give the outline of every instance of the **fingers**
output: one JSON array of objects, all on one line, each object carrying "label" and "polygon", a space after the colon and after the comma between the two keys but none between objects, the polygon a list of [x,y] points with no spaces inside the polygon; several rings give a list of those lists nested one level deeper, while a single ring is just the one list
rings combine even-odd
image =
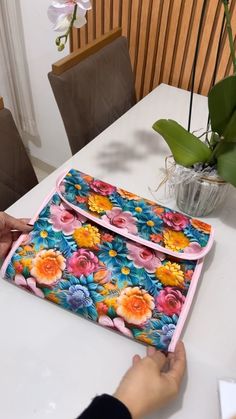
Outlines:
[{"label": "fingers", "polygon": [[186,355],[185,348],[183,342],[178,342],[174,353],[168,355],[168,358],[170,362],[170,367],[168,372],[167,375],[171,376],[179,385],[183,377],[186,367]]},{"label": "fingers", "polygon": [[29,222],[29,219],[17,219],[5,213],[4,216],[5,228],[12,230],[10,229],[18,230],[24,233],[28,232],[32,230],[32,227],[26,224]]},{"label": "fingers", "polygon": [[136,354],[136,356],[135,354],[132,360],[132,362],[133,366],[137,364],[141,359],[141,357],[140,356]]},{"label": "fingers", "polygon": [[147,356],[153,359],[158,367],[159,370],[161,371],[164,367],[167,361],[167,359],[165,355],[162,352],[158,351],[153,347],[148,347],[147,350]]}]

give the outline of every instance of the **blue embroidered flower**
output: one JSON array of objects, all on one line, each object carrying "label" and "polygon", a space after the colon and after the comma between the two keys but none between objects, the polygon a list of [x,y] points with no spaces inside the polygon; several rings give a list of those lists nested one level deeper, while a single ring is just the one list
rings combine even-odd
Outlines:
[{"label": "blue embroidered flower", "polygon": [[67,302],[70,306],[73,311],[77,311],[79,309],[91,306],[93,303],[88,290],[87,288],[81,285],[71,285],[68,291],[67,298]]},{"label": "blue embroidered flower", "polygon": [[77,172],[72,176],[71,172],[66,175],[64,182],[65,190],[65,197],[69,202],[75,201],[76,203],[76,198],[77,196],[86,197],[88,193],[89,189],[89,185],[85,182],[81,175]]},{"label": "blue embroidered flower", "polygon": [[130,200],[131,201],[126,200],[125,205],[124,203],[123,207],[125,211],[130,211],[134,217],[138,218],[142,217],[143,214],[152,214],[151,209],[145,201],[141,200],[140,201]]},{"label": "blue embroidered flower", "polygon": [[144,212],[146,213],[141,213],[138,219],[137,225],[138,229],[141,234],[142,238],[149,239],[151,234],[156,234],[161,232],[162,227],[163,223],[162,219],[158,217],[153,213],[148,213]]},{"label": "blue embroidered flower", "polygon": [[209,235],[196,229],[192,226],[190,225],[183,230],[184,234],[193,242],[197,242],[199,243],[201,247],[205,247],[207,244],[209,239]]},{"label": "blue embroidered flower", "polygon": [[127,261],[126,254],[127,256],[127,249],[122,238],[118,237],[117,237],[111,242],[105,242],[102,244],[98,253],[98,257],[109,267],[115,266],[118,265],[125,264]]},{"label": "blue embroidered flower", "polygon": [[141,275],[140,269],[135,268],[131,262],[126,261],[124,264],[113,266],[113,268],[111,269],[113,281],[115,280],[120,288],[128,285],[132,285],[134,286],[139,285],[140,280],[139,282],[140,273]]},{"label": "blue embroidered flower", "polygon": [[43,220],[39,220],[34,224],[34,228],[31,234],[32,242],[35,246],[35,250],[37,251],[44,248],[54,248],[56,245],[57,239],[60,235],[60,233],[55,233],[52,229],[50,224]]},{"label": "blue embroidered flower", "polygon": [[162,328],[162,333],[160,339],[161,343],[162,343],[167,347],[169,344],[174,333],[175,329],[176,326],[173,324],[165,324]]}]

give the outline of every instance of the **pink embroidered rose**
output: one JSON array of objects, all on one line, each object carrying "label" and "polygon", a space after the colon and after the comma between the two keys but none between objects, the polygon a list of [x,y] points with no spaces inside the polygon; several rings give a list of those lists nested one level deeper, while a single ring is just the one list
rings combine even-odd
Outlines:
[{"label": "pink embroidered rose", "polygon": [[126,229],[129,233],[136,234],[137,234],[136,218],[134,218],[130,212],[126,211],[122,211],[122,209],[117,207],[116,207],[109,211],[106,211],[106,215],[102,215],[102,219],[110,224],[122,229]]},{"label": "pink embroidered rose", "polygon": [[93,180],[90,184],[90,188],[94,191],[101,194],[101,195],[106,196],[111,194],[116,191],[116,187],[113,186],[109,184],[99,180]]},{"label": "pink embroidered rose", "polygon": [[128,253],[127,257],[129,258],[127,259],[133,260],[134,266],[138,268],[145,268],[147,272],[151,273],[155,272],[156,268],[161,265],[161,260],[162,262],[165,258],[164,254],[141,245],[130,242],[128,242],[127,245]]},{"label": "pink embroidered rose", "polygon": [[125,325],[125,324],[124,320],[120,317],[116,317],[112,320],[111,318],[106,315],[101,315],[98,320],[98,323],[103,326],[112,328],[117,330],[126,336],[131,337],[133,337],[133,335],[131,331]]},{"label": "pink embroidered rose", "polygon": [[178,231],[179,231],[183,229],[188,225],[189,221],[187,217],[182,214],[176,213],[165,213],[162,217],[165,224],[171,227],[173,230]]},{"label": "pink embroidered rose", "polygon": [[44,298],[44,294],[41,289],[37,288],[36,281],[34,278],[30,277],[26,278],[21,274],[16,274],[14,279],[14,283],[19,286],[33,293],[37,296],[41,298]]},{"label": "pink embroidered rose", "polygon": [[161,290],[156,300],[157,310],[164,313],[169,316],[171,316],[175,314],[178,315],[180,314],[185,298],[179,290],[174,290],[174,289],[170,287],[166,287],[165,289]]},{"label": "pink embroidered rose", "polygon": [[94,253],[88,250],[83,249],[79,249],[77,252],[73,253],[73,255],[69,258],[67,262],[67,266],[68,272],[73,274],[78,277],[82,275],[87,276],[94,272],[98,269],[98,259],[94,254]]},{"label": "pink embroidered rose", "polygon": [[65,235],[69,235],[73,233],[75,229],[81,226],[82,222],[85,222],[86,218],[80,215],[76,215],[66,204],[60,204],[60,206],[54,205],[51,206],[50,210],[51,214],[49,220],[52,224],[54,231],[62,231]]},{"label": "pink embroidered rose", "polygon": [[189,253],[194,254],[198,253],[202,251],[202,248],[199,243],[195,242],[192,242],[188,245],[190,246],[185,247],[183,251],[185,253]]}]

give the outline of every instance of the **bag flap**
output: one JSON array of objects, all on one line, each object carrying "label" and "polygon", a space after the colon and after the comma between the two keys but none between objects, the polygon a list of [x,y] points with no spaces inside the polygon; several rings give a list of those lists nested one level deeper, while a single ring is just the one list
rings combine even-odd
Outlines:
[{"label": "bag flap", "polygon": [[176,211],[117,187],[74,169],[72,169],[57,180],[57,191],[60,196],[69,206],[94,222],[127,238],[156,250],[164,252],[172,256],[189,260],[199,259],[206,255],[210,249],[213,243],[213,227],[206,223]]}]

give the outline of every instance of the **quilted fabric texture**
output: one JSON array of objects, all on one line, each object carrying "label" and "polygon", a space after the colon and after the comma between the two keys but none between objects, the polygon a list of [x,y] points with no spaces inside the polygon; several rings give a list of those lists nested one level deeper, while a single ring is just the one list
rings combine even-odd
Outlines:
[{"label": "quilted fabric texture", "polygon": [[[16,285],[42,298],[57,304],[77,314],[118,332],[128,337],[156,347],[163,350],[167,350],[177,327],[181,313],[187,308],[186,303],[192,281],[196,281],[200,272],[196,270],[198,262],[172,258],[166,254],[141,245],[92,222],[87,218],[74,211],[55,193],[41,211],[29,236],[24,238],[10,256],[5,272],[5,278]],[[84,180],[84,191],[88,189]],[[78,186],[76,190],[83,191]]]}]

